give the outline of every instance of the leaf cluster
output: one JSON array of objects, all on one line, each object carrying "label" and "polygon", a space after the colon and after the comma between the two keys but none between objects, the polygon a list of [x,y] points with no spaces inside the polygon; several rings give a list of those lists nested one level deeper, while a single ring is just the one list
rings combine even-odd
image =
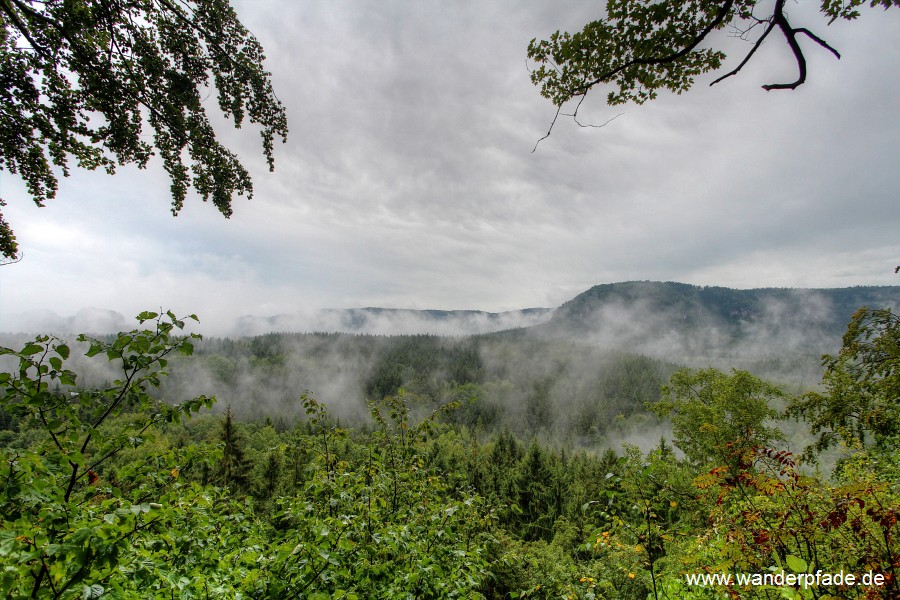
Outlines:
[{"label": "leaf cluster", "polygon": [[[134,164],[143,169],[157,153],[171,179],[172,214],[180,212],[190,186],[205,200],[210,200],[223,215],[230,216],[233,194],[253,196],[251,178],[234,153],[218,142],[203,100],[214,85],[220,110],[239,128],[245,119],[260,126],[265,157],[273,168],[273,139],[287,136],[286,112],[271,87],[270,74],[263,69],[263,47],[241,23],[227,0],[135,0],[71,1],[1,0],[0,5],[0,67],[0,168],[21,175],[34,202],[40,206],[57,195],[58,183],[56,168],[68,177],[71,159],[79,167],[114,172],[117,165]],[[0,216],[0,253],[14,258],[18,249],[10,227]],[[149,125],[152,142],[143,130]]]},{"label": "leaf cluster", "polygon": [[[109,577],[116,569],[122,553],[136,537],[152,529],[158,520],[146,498],[128,499],[121,488],[104,487],[99,474],[110,460],[125,449],[142,444],[153,425],[166,422],[174,423],[214,401],[203,396],[173,407],[156,401],[148,391],[158,386],[170,353],[191,354],[197,334],[181,337],[173,334],[186,325],[171,312],[162,314],[147,312],[138,315],[139,323],[152,322],[153,328],[131,330],[108,342],[80,335],[79,341],[88,343],[87,356],[103,355],[118,368],[120,376],[105,388],[84,390],[77,387],[77,375],[64,365],[72,353],[69,345],[53,337],[41,335],[18,351],[0,347],[0,353],[18,362],[16,371],[0,373],[3,409],[42,432],[42,438],[29,448],[4,448],[0,472],[2,483],[3,539],[0,550],[8,562],[0,577],[0,588],[7,597],[17,597],[27,588],[33,596],[68,597],[86,583],[85,597],[93,597],[92,585]],[[148,492],[146,480],[139,495]],[[123,418],[129,412],[135,418]]]},{"label": "leaf cluster", "polygon": [[824,392],[810,392],[792,401],[788,411],[789,415],[807,420],[816,439],[807,452],[807,457],[839,444],[849,448],[862,448],[872,443],[881,446],[889,445],[900,432],[900,409],[896,400],[900,394],[900,317],[890,310],[864,308],[854,314],[845,334],[841,350],[836,356],[826,355],[822,359],[826,370],[823,380]]},{"label": "leaf cluster", "polygon": [[580,33],[555,32],[548,40],[532,40],[528,48],[528,58],[541,65],[531,74],[533,84],[541,86],[541,94],[558,106],[577,96],[582,96],[596,84],[613,84],[615,88],[606,95],[608,105],[619,105],[630,101],[640,104],[656,98],[661,88],[680,93],[689,89],[697,75],[719,68],[725,56],[723,52],[697,46],[712,31],[724,28],[738,12],[749,10],[755,1],[715,2],[707,0],[668,0],[661,2],[626,0],[609,0],[606,18],[588,23]]}]

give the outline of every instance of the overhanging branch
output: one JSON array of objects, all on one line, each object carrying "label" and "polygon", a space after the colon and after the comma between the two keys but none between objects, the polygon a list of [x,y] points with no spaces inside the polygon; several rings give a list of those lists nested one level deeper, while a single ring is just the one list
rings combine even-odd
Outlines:
[{"label": "overhanging branch", "polygon": [[762,88],[767,91],[778,89],[787,89],[794,90],[805,82],[807,74],[807,65],[805,57],[797,39],[797,34],[803,34],[831,52],[840,60],[840,54],[823,40],[804,28],[792,28],[783,11],[785,0],[778,0],[773,11],[773,22],[782,32],[795,58],[798,69],[798,77],[794,82],[790,83],[762,85]]},{"label": "overhanging branch", "polygon": [[760,47],[765,39],[774,28],[774,22],[770,22],[768,26],[760,37],[755,43],[753,47],[743,60],[735,69],[711,82],[710,86],[715,85],[723,80],[735,75],[745,66]]},{"label": "overhanging branch", "polygon": [[570,98],[587,91],[595,85],[605,82],[619,73],[633,66],[665,64],[673,62],[687,55],[703,42],[710,33],[719,27],[729,14],[735,0],[726,0],[720,8],[712,22],[699,33],[695,37],[690,43],[678,51],[666,56],[646,58],[635,58],[607,72],[600,75],[590,82],[581,86],[572,89]]},{"label": "overhanging branch", "polygon": [[[45,49],[32,38],[30,31],[26,25],[19,17],[9,0],[0,0],[0,11],[8,17],[13,25],[31,45],[31,48],[38,54],[48,59],[50,58],[49,52]],[[24,9],[29,7],[24,7],[17,2],[17,6]]]}]

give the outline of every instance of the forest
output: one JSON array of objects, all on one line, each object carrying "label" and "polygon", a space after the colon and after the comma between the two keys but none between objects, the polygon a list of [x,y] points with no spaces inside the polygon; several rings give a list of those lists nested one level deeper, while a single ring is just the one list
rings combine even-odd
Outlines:
[{"label": "forest", "polygon": [[[628,352],[608,352],[573,342],[529,338],[523,330],[471,337],[288,334],[204,340],[172,312],[144,312],[136,329],[116,336],[80,336],[73,342],[42,335],[16,349],[3,348],[1,423],[0,593],[9,598],[702,598],[895,598],[898,594],[900,487],[898,454],[900,369],[900,319],[891,309],[861,309],[854,314],[837,354],[824,356],[819,385],[789,390],[741,369],[690,368]],[[354,382],[322,392],[354,395],[343,403],[319,400],[315,390],[291,389],[312,372],[323,382]]]},{"label": "forest", "polygon": [[[805,291],[760,289],[739,299],[722,288],[633,282],[589,289],[535,328],[467,336],[276,333],[203,339],[198,317],[161,309],[138,313],[135,328],[117,334],[41,335],[0,346],[0,596],[12,599],[622,599],[900,599],[900,327],[895,288],[849,290],[836,304],[844,317],[837,327],[818,328],[823,305]],[[492,83],[511,81],[506,67],[481,72],[482,63],[507,64],[499,41],[518,18],[510,5],[472,12],[446,31],[452,16],[434,8],[383,37],[413,6],[382,13],[351,7],[353,26],[334,34],[341,3],[329,3],[324,20],[311,19],[293,3],[241,10],[272,28],[279,68],[297,81],[277,97],[264,50],[228,0],[55,1],[0,0],[0,171],[17,177],[0,202],[0,267],[35,260],[38,268],[13,291],[28,308],[54,297],[73,308],[82,285],[112,304],[125,289],[144,299],[186,288],[201,307],[223,298],[237,311],[245,289],[260,283],[253,306],[268,307],[268,292],[290,280],[311,282],[283,292],[294,307],[320,288],[355,280],[414,305],[417,290],[474,301],[467,271],[482,273],[477,287],[507,288],[517,272],[530,289],[568,263],[583,265],[554,283],[561,290],[654,261],[653,273],[689,273],[695,281],[752,267],[759,277],[824,268],[839,280],[874,273],[894,244],[892,180],[875,177],[894,142],[888,119],[862,144],[852,131],[881,105],[883,72],[818,91],[822,111],[785,110],[781,118],[761,118],[741,104],[742,128],[704,129],[736,95],[697,103],[704,117],[670,130],[651,120],[603,154],[588,154],[580,143],[527,164],[503,145],[523,131],[534,154],[564,116],[580,128],[601,128],[618,117],[578,120],[587,92],[603,88],[609,108],[689,91],[697,77],[723,68],[727,37],[750,43],[713,85],[738,74],[773,31],[796,74],[762,85],[765,90],[794,90],[807,80],[806,42],[822,54],[842,56],[783,1],[608,0],[605,15],[572,34],[561,30],[527,44],[527,76],[553,107],[535,145],[517,101]],[[274,169],[275,143],[287,143],[287,102],[301,115],[302,149],[287,153],[288,177],[263,189],[243,231],[224,245],[192,211],[199,199],[228,219],[235,197],[254,197],[252,170]],[[169,185],[164,205],[191,227],[154,237],[156,224],[136,208],[141,201],[158,206],[134,171],[161,168]],[[103,188],[60,183],[75,169],[119,174],[135,202],[118,214]],[[42,207],[60,195],[84,202],[58,228],[32,226],[17,205]],[[898,0],[823,0],[817,16],[829,23],[856,20],[863,8],[889,10]],[[262,159],[255,167],[223,129],[255,127]],[[822,120],[864,97],[867,107],[829,138],[819,136]],[[866,95],[826,107],[825,93],[858,89]],[[778,164],[721,151],[724,138]],[[609,238],[609,246],[566,246],[574,239]],[[805,261],[781,263],[782,256],[803,245]],[[858,292],[891,298],[862,308]],[[667,137],[675,141],[647,155],[637,151]],[[799,153],[766,124],[804,143]],[[837,338],[823,356],[808,343]],[[871,150],[834,156],[833,145]],[[541,24],[560,8],[535,10]],[[869,237],[855,249],[846,233]],[[736,206],[758,206],[765,221]],[[695,244],[712,231],[717,245]],[[765,247],[744,244],[758,233]],[[839,240],[829,252],[819,238]]]}]

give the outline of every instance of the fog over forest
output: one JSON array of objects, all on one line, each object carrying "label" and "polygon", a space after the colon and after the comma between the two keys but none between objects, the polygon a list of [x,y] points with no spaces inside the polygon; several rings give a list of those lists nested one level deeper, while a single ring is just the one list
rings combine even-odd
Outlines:
[{"label": "fog over forest", "polygon": [[[900,298],[898,286],[817,290],[704,288],[674,283],[632,282],[595,286],[555,309],[534,309],[496,314],[473,311],[409,311],[373,308],[242,318],[235,328],[253,335],[209,336],[197,343],[195,356],[175,360],[161,390],[171,403],[204,394],[218,397],[217,412],[230,405],[239,419],[281,419],[287,424],[302,415],[299,396],[307,391],[327,405],[333,415],[351,424],[368,422],[368,401],[405,390],[420,417],[446,402],[460,401],[457,421],[489,431],[502,425],[524,436],[539,435],[542,439],[617,447],[624,441],[638,442],[645,447],[670,434],[667,424],[645,414],[645,404],[657,400],[661,386],[678,367],[745,369],[779,384],[794,394],[814,388],[822,374],[821,355],[837,353],[849,315],[859,306],[896,307]],[[131,326],[123,316],[110,311],[86,311],[55,322],[60,331],[79,326],[98,335]],[[101,385],[117,376],[105,362],[74,356],[85,385]]]}]

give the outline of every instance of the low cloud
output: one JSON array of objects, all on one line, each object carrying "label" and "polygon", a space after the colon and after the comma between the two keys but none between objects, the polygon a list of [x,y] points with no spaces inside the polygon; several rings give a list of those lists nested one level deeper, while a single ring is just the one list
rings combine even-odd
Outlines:
[{"label": "low cloud", "polygon": [[[259,336],[269,333],[348,333],[386,336],[409,335],[466,336],[529,327],[546,322],[551,318],[554,308],[537,308],[496,313],[470,310],[449,311],[370,308],[353,309],[325,309],[270,316],[244,315],[235,320],[231,325],[226,324],[215,334],[233,337]],[[85,308],[70,316],[61,316],[50,310],[35,310],[13,315],[0,324],[0,330],[9,333],[70,335],[79,333],[109,334],[132,330],[138,324],[118,312],[106,309]],[[203,326],[192,324],[192,330],[203,332]]]},{"label": "low cloud", "polygon": [[548,321],[554,309],[539,308],[497,313],[473,311],[407,310],[401,309],[362,308],[358,309],[328,309],[305,313],[283,314],[270,317],[244,316],[238,320],[233,330],[234,336],[258,335],[271,332],[335,332],[377,335],[419,335],[460,336],[473,335],[533,326]]}]

